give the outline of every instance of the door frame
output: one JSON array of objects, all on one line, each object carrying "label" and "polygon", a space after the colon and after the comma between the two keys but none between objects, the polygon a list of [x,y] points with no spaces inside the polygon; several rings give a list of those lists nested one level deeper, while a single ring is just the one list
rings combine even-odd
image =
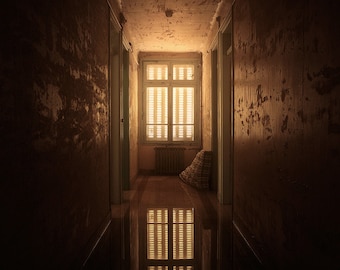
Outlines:
[{"label": "door frame", "polygon": [[130,106],[129,77],[129,63],[131,47],[123,35],[122,40],[123,44],[122,53],[122,91],[123,91],[122,96],[122,109],[121,113],[123,117],[121,121],[123,125],[122,138],[123,142],[122,143],[122,189],[126,190],[130,189],[130,121],[129,116],[130,118],[130,112],[129,108]]},{"label": "door frame", "polygon": [[122,105],[121,107],[122,101],[122,28],[116,16],[111,9],[109,21],[109,162],[110,204],[120,204],[122,196],[122,128]]},{"label": "door frame", "polygon": [[218,157],[218,180],[217,195],[221,204],[232,204],[233,175],[234,153],[234,103],[233,69],[232,18],[231,12],[227,18],[221,23],[218,34],[217,55],[218,74],[217,97],[217,126],[218,148],[217,159]]}]

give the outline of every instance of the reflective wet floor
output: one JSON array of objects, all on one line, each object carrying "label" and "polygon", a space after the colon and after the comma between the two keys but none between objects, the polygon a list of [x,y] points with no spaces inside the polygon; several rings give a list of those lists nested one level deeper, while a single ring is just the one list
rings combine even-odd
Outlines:
[{"label": "reflective wet floor", "polygon": [[141,176],[136,181],[131,190],[124,192],[124,204],[112,207],[111,238],[110,236],[111,253],[110,266],[106,269],[157,270],[185,270],[200,269],[204,270],[231,269],[261,269],[260,265],[244,241],[232,224],[232,205],[219,205],[215,193],[208,191],[200,191],[184,183],[176,176]]}]

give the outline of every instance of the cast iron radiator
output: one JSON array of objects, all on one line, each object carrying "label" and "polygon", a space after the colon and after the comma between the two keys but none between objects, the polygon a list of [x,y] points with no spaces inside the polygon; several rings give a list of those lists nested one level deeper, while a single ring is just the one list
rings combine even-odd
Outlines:
[{"label": "cast iron radiator", "polygon": [[169,175],[174,174],[179,174],[184,168],[184,152],[185,148],[177,147],[155,147],[155,173],[158,174],[165,174]]}]

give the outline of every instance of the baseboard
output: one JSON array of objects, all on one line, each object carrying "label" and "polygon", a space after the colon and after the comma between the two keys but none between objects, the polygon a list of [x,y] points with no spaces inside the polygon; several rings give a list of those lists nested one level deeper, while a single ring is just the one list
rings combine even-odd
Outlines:
[{"label": "baseboard", "polygon": [[82,268],[86,268],[88,262],[94,253],[103,237],[107,232],[109,227],[110,227],[111,221],[111,211],[105,218],[97,231],[94,235],[90,240],[85,250],[82,262]]},{"label": "baseboard", "polygon": [[258,263],[262,265],[262,260],[258,254],[255,250],[254,248],[248,240],[244,233],[241,231],[237,224],[233,221],[233,226],[235,230],[235,231],[242,239],[254,256],[258,262]]},{"label": "baseboard", "polygon": [[265,264],[265,259],[266,259],[264,254],[266,254],[261,243],[259,243],[245,225],[239,217],[234,213],[233,218],[233,228],[234,234],[236,234],[243,243],[246,248],[247,248],[249,253],[251,253],[254,260],[256,260],[259,266],[263,266],[260,268],[265,268],[266,262]]}]

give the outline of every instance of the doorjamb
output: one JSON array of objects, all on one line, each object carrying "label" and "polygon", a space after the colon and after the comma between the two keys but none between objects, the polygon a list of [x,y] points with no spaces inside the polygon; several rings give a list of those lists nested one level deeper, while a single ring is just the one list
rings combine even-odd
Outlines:
[{"label": "doorjamb", "polygon": [[118,20],[114,13],[110,9],[109,26],[109,160],[110,204],[120,204],[122,196],[122,165],[121,167],[122,160],[121,156],[122,150],[121,134],[122,130],[121,123],[121,103],[122,81],[122,30]]},{"label": "doorjamb", "polygon": [[218,186],[217,195],[221,204],[232,204],[233,172],[233,157],[234,135],[234,123],[233,86],[233,61],[232,38],[232,18],[231,13],[221,24],[218,35],[218,58],[218,90],[217,97],[218,103],[217,102],[218,113],[217,117],[218,145]]}]

